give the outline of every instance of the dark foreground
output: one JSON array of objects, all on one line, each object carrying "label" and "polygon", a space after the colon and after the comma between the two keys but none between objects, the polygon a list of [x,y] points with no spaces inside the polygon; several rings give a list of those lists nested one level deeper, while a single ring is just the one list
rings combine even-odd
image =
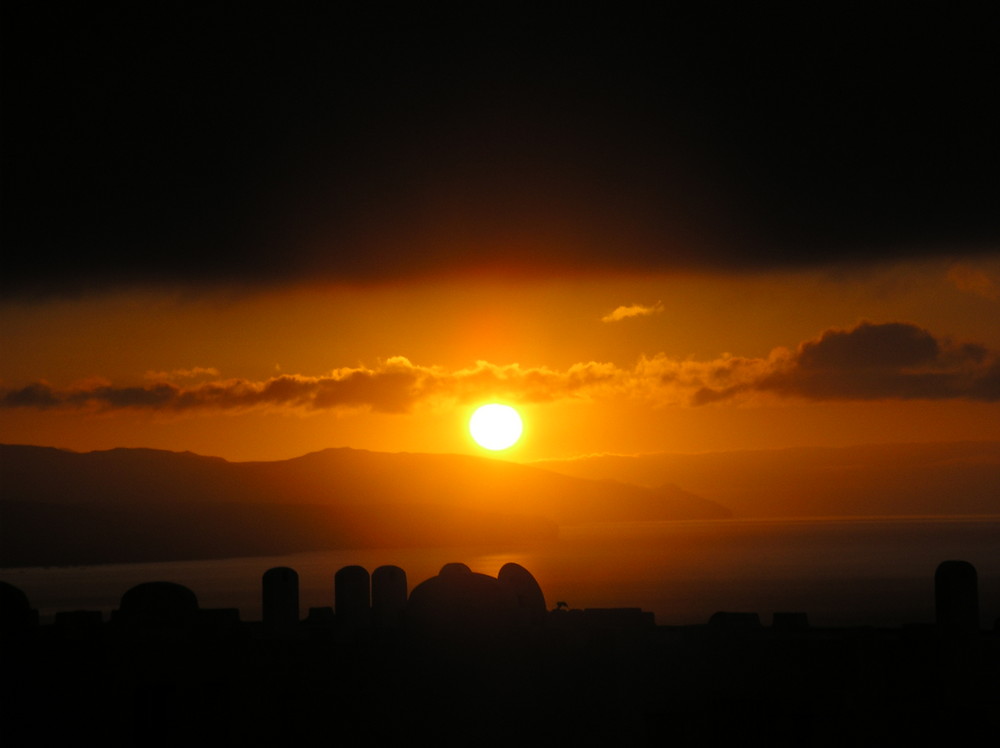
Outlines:
[{"label": "dark foreground", "polygon": [[0,737],[5,745],[202,746],[392,745],[407,742],[435,745],[713,745],[733,741],[786,745],[894,745],[941,740],[954,744],[1000,734],[1000,635],[978,627],[974,569],[950,561],[939,569],[936,624],[891,629],[810,627],[804,614],[775,614],[773,626],[763,628],[755,614],[719,613],[704,625],[663,627],[640,610],[547,610],[536,583],[525,570],[510,564],[494,579],[455,564],[408,592],[402,570],[383,566],[371,576],[357,566],[338,571],[335,608],[312,609],[303,621],[297,615],[297,576],[291,569],[271,569],[264,577],[264,621],[242,622],[236,610],[201,610],[189,589],[161,582],[128,590],[110,622],[89,611],[63,612],[52,625],[38,626],[19,590],[3,587],[2,706]]}]

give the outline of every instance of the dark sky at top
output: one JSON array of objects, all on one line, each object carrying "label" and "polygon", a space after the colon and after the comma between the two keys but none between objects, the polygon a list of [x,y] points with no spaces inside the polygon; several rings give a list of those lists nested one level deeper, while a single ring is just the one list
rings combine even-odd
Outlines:
[{"label": "dark sky at top", "polygon": [[498,7],[463,17],[441,12],[363,14],[227,4],[8,3],[2,7],[3,296],[34,297],[137,284],[252,284],[314,279],[361,281],[458,273],[525,274],[686,269],[753,270],[994,249],[1000,236],[1000,122],[996,109],[997,25],[985,16],[906,9],[879,13],[711,8],[696,14],[668,10],[644,17],[574,8],[547,15]]}]

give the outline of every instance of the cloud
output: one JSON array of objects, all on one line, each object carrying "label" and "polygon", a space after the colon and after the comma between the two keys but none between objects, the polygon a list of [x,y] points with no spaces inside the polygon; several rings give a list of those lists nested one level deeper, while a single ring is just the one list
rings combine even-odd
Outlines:
[{"label": "cloud", "polygon": [[663,309],[662,302],[658,301],[654,304],[650,305],[633,304],[628,306],[620,306],[602,318],[601,322],[614,322],[633,317],[642,316],[648,316],[662,312]]},{"label": "cloud", "polygon": [[41,380],[17,389],[0,390],[1,408],[72,409],[95,411],[139,410],[174,413],[240,412],[255,409],[308,412],[361,409],[384,413],[406,413],[417,407],[501,399],[522,403],[539,403],[570,399],[634,398],[660,405],[668,404],[697,406],[762,396],[813,400],[962,399],[992,402],[1000,400],[1000,359],[982,345],[934,337],[931,333],[911,323],[862,323],[851,329],[831,329],[791,350],[776,347],[767,358],[726,356],[706,361],[673,358],[662,354],[642,358],[631,368],[600,362],[580,362],[562,370],[478,361],[473,367],[458,369],[416,365],[404,357],[392,357],[373,366],[343,367],[321,376],[283,374],[261,381],[236,378],[181,384],[165,379],[138,386],[116,386],[101,379],[58,389]]},{"label": "cloud", "polygon": [[145,375],[145,379],[154,381],[161,380],[190,379],[194,379],[210,377],[218,377],[220,374],[219,370],[214,367],[203,367],[198,366],[188,369],[176,369],[169,371],[148,371]]},{"label": "cloud", "polygon": [[1000,400],[1000,370],[996,356],[981,345],[935,338],[928,331],[908,323],[863,323],[849,330],[831,329],[821,334],[819,338],[801,343],[794,353],[773,352],[768,367],[748,381],[731,383],[721,387],[708,386],[696,393],[695,402],[705,403],[728,399],[744,392],[761,392],[813,400],[942,399],[966,399],[988,401]]},{"label": "cloud", "polygon": [[990,300],[1000,299],[1000,284],[984,271],[964,264],[955,264],[950,269],[947,276],[949,280],[957,289],[977,295]]},{"label": "cloud", "polygon": [[265,409],[312,411],[361,408],[387,413],[406,413],[419,403],[439,401],[468,402],[485,398],[507,398],[522,402],[540,402],[594,393],[622,378],[622,371],[610,364],[590,363],[576,364],[561,372],[543,367],[525,368],[517,364],[497,365],[480,361],[472,368],[448,371],[440,367],[416,366],[404,357],[393,357],[373,367],[339,368],[324,376],[282,375],[261,381],[233,378],[183,386],[165,379],[142,386],[114,386],[101,380],[61,389],[40,381],[18,389],[0,390],[0,407],[48,409],[69,408],[96,410],[142,409],[176,413]]},{"label": "cloud", "polygon": [[[671,10],[668,24],[655,15],[534,14],[530,24],[494,18],[458,32],[434,17],[406,18],[367,7],[345,14],[341,5],[271,17],[204,7],[193,25],[146,2],[125,16],[109,4],[78,4],[55,16],[44,3],[8,4],[4,101],[4,215],[0,236],[7,261],[0,277],[0,298],[47,298],[135,287],[240,288],[296,283],[357,283],[479,274],[553,275],[782,269],[947,254],[997,245],[1000,159],[991,107],[992,68],[980,62],[994,44],[994,24],[971,13],[908,13],[908,33],[886,41],[883,22],[802,11],[792,32],[757,11]],[[801,81],[817,81],[824,95],[809,95]],[[166,66],[161,50],[184,49]]]},{"label": "cloud", "polygon": [[23,407],[41,409],[53,408],[66,403],[65,399],[60,397],[46,382],[36,382],[19,389],[5,391],[0,399],[0,405],[7,408]]}]

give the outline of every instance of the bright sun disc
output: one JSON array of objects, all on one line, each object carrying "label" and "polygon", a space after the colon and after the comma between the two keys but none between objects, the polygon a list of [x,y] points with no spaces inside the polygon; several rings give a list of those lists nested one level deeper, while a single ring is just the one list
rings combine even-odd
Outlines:
[{"label": "bright sun disc", "polygon": [[509,406],[498,404],[488,404],[477,409],[472,416],[469,423],[469,428],[472,438],[483,448],[491,450],[500,450],[508,448],[517,442],[521,435],[523,427],[521,419],[516,410]]}]

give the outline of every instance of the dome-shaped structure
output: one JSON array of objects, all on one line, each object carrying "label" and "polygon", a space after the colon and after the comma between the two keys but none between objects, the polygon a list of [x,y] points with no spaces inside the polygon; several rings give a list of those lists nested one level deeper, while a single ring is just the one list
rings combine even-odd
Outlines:
[{"label": "dome-shaped structure", "polygon": [[507,563],[500,570],[498,574],[499,583],[512,591],[517,599],[520,621],[531,626],[539,626],[544,624],[547,616],[547,611],[543,592],[532,574],[519,564],[513,563]]},{"label": "dome-shaped structure", "polygon": [[198,601],[194,593],[188,588],[182,585],[170,582],[157,581],[144,583],[134,586],[122,596],[119,609],[115,620],[131,627],[167,629],[182,629],[193,625],[198,613]]},{"label": "dome-shaped structure", "polygon": [[457,641],[466,641],[505,635],[517,626],[519,608],[516,594],[510,587],[502,584],[497,579],[484,574],[472,572],[466,564],[452,563],[444,566],[437,576],[427,579],[412,590],[406,608],[407,627],[414,632]]},{"label": "dome-shaped structure", "polygon": [[26,594],[19,588],[6,582],[0,582],[0,632],[9,633],[24,631],[36,625],[38,621],[37,611],[31,609],[29,600]]}]

